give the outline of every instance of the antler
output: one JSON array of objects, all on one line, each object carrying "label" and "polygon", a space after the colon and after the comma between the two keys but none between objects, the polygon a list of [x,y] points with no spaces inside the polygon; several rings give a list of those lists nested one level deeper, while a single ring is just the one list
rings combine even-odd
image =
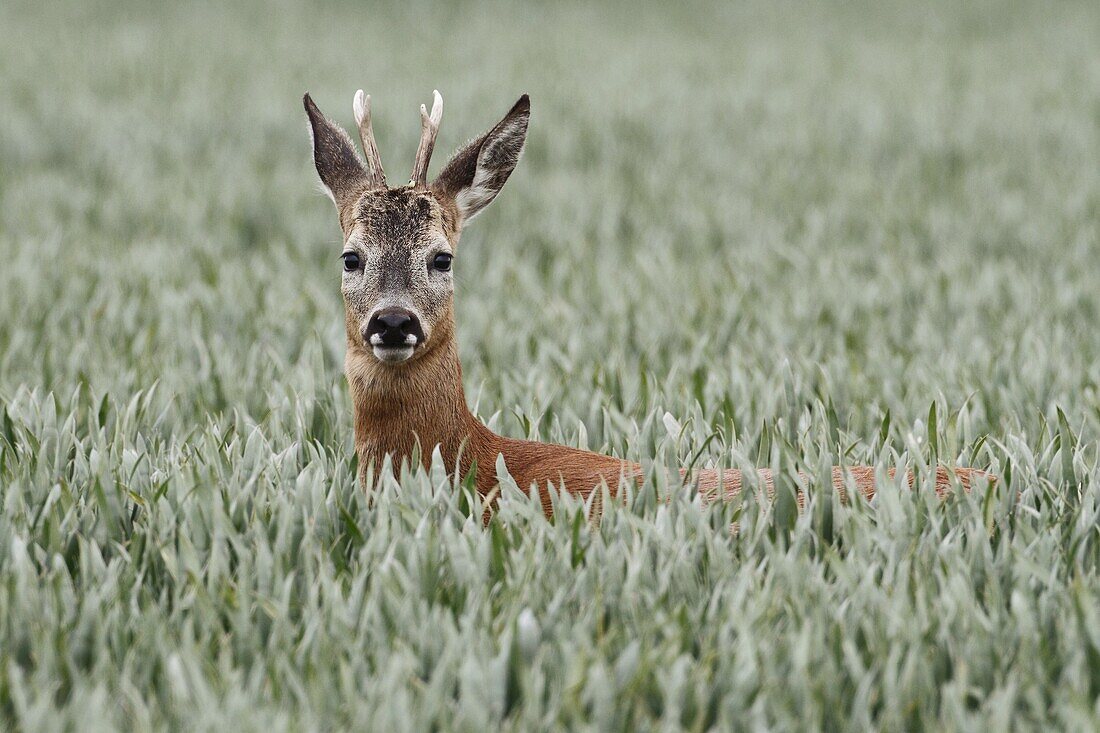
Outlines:
[{"label": "antler", "polygon": [[430,117],[425,106],[421,104],[420,111],[422,126],[422,133],[415,160],[410,183],[414,188],[423,189],[428,188],[426,178],[430,160],[441,120],[443,109],[443,99],[437,89],[433,93],[433,105]]},{"label": "antler", "polygon": [[353,109],[366,159],[367,173],[373,188],[386,188],[386,180],[372,128],[370,109],[370,97],[360,89],[356,92],[353,102]]}]

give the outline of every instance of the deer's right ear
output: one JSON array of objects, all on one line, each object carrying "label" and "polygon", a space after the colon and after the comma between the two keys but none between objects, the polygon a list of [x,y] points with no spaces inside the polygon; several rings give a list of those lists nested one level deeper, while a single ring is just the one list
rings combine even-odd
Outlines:
[{"label": "deer's right ear", "polygon": [[324,116],[307,93],[302,100],[309,119],[315,167],[326,192],[340,211],[356,200],[368,186],[367,174],[351,140],[344,130]]},{"label": "deer's right ear", "polygon": [[459,150],[443,169],[431,187],[437,196],[453,202],[459,214],[460,224],[470,220],[490,203],[499,192],[517,164],[525,141],[530,114],[529,96],[524,94],[494,128]]}]

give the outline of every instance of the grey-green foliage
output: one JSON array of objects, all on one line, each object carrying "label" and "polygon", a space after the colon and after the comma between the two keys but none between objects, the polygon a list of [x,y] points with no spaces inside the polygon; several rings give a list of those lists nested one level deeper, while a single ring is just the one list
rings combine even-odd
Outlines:
[{"label": "grey-green foliage", "polygon": [[[1100,12],[1095,3],[585,5],[226,3],[47,3],[12,0],[0,6],[0,728],[217,730],[663,728],[1095,728],[1100,717],[1100,476],[1096,467],[1100,396]],[[373,94],[375,127],[391,181],[405,176],[418,135],[417,107],[438,87],[448,99],[438,156],[489,125],[525,90],[534,105],[528,152],[500,199],[469,228],[456,261],[459,330],[469,401],[497,430],[611,452],[653,465],[772,466],[782,474],[780,502],[708,507],[654,479],[592,529],[580,504],[561,496],[554,523],[513,486],[487,529],[475,499],[435,471],[387,479],[371,502],[355,484],[338,284],[339,235],[330,203],[316,192],[299,98],[307,88],[329,115],[351,126],[350,95],[361,86]],[[796,516],[790,503],[793,470],[823,476],[833,462],[875,464],[886,487],[874,502],[843,506],[813,486],[808,510]],[[989,467],[1002,482],[938,503],[926,485],[934,465]],[[920,489],[910,492],[885,480],[894,465],[915,469]]]}]

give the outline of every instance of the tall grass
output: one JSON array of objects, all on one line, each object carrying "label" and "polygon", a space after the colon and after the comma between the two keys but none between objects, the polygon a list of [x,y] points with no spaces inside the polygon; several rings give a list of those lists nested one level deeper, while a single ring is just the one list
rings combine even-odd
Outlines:
[{"label": "tall grass", "polygon": [[[725,4],[520,7],[489,2],[387,5],[14,3],[0,5],[0,599],[0,728],[59,729],[317,730],[362,729],[1095,728],[1100,717],[1100,391],[1100,12],[1094,4]],[[690,493],[661,504],[656,478],[591,527],[581,504],[561,496],[553,523],[514,485],[487,529],[473,496],[437,470],[384,478],[372,504],[355,483],[338,288],[339,234],[330,204],[316,192],[299,96],[308,89],[327,113],[350,126],[350,95],[361,86],[373,94],[376,131],[391,181],[403,177],[418,136],[417,106],[438,87],[448,99],[439,155],[493,123],[523,91],[533,96],[533,123],[525,158],[498,201],[468,229],[456,258],[459,333],[468,397],[480,416],[502,433],[579,445],[656,465],[766,466],[820,476],[833,463],[876,465],[886,487],[873,502],[842,506],[817,481],[805,513],[755,500],[708,508]],[[1003,477],[998,486],[947,500],[888,484],[888,468],[909,466],[924,486],[937,465],[978,465]]]}]

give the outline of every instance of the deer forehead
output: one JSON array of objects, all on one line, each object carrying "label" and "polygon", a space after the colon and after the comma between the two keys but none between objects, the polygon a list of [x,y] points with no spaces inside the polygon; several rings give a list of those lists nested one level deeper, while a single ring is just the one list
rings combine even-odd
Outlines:
[{"label": "deer forehead", "polygon": [[447,212],[435,197],[429,192],[401,188],[366,192],[357,202],[352,221],[352,228],[349,238],[356,237],[365,246],[397,247],[422,245],[440,238],[448,238],[449,230]]}]

